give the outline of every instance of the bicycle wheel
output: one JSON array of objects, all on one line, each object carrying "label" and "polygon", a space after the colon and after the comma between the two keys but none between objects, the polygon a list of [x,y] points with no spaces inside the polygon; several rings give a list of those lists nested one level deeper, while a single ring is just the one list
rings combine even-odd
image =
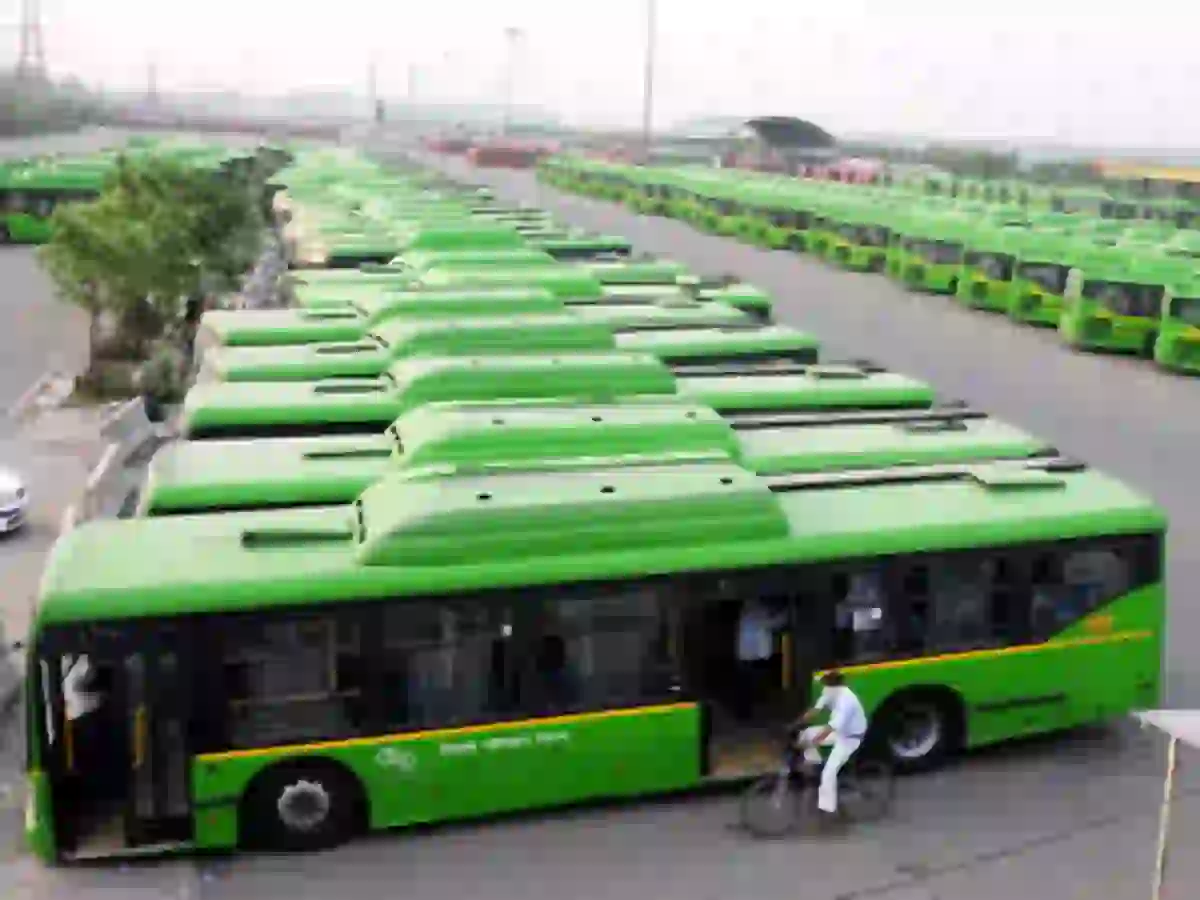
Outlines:
[{"label": "bicycle wheel", "polygon": [[885,817],[890,811],[894,797],[894,774],[890,766],[883,762],[872,760],[864,760],[856,763],[840,792],[839,803],[845,810],[847,817],[857,822],[873,822]]},{"label": "bicycle wheel", "polygon": [[803,793],[791,778],[776,774],[764,776],[752,783],[743,795],[741,803],[741,816],[743,827],[757,837],[779,837],[790,833],[797,827]]}]

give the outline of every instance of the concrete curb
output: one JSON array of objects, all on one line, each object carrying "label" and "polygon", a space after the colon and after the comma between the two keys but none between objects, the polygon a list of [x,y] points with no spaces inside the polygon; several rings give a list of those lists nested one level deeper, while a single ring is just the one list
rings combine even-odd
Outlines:
[{"label": "concrete curb", "polygon": [[23,666],[19,665],[15,657],[17,652],[10,649],[10,639],[6,634],[2,623],[0,623],[0,726],[8,724],[18,707],[22,692],[23,680]]},{"label": "concrete curb", "polygon": [[44,393],[55,380],[66,376],[55,370],[48,370],[38,377],[18,398],[8,410],[8,414],[11,419],[18,420],[24,417],[34,405],[38,397]]}]

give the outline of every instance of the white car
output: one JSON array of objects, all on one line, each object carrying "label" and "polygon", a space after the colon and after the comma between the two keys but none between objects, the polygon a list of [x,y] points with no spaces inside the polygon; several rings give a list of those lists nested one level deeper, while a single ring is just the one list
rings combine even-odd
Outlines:
[{"label": "white car", "polygon": [[21,528],[25,523],[28,506],[28,491],[19,475],[11,470],[0,467],[0,534],[13,532]]}]

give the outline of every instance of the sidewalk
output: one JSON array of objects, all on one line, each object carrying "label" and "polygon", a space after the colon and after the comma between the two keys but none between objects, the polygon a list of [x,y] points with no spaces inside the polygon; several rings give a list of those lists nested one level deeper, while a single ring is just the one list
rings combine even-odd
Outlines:
[{"label": "sidewalk", "polygon": [[30,518],[26,529],[0,541],[0,576],[5,588],[0,601],[0,620],[10,641],[23,638],[27,631],[46,553],[57,538],[64,511],[82,494],[89,472],[103,453],[103,441],[99,434],[100,408],[65,407],[49,411],[16,429],[13,435],[0,439],[0,460],[18,471],[26,480],[31,500]]}]

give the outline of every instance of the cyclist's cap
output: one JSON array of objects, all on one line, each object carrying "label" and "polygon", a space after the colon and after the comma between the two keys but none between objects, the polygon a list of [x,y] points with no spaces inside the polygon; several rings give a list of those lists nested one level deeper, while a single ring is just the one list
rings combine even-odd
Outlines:
[{"label": "cyclist's cap", "polygon": [[822,684],[829,687],[835,687],[842,686],[846,683],[843,675],[840,671],[834,670],[824,674],[821,679]]}]

